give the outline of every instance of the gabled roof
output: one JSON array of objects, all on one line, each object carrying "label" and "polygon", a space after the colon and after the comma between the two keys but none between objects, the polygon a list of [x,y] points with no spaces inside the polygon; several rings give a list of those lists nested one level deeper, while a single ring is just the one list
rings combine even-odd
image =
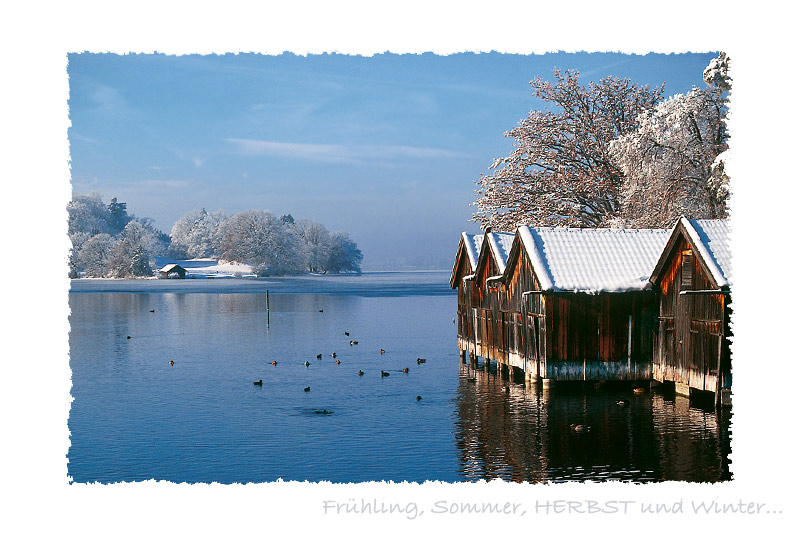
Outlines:
[{"label": "gabled roof", "polygon": [[469,234],[465,232],[462,235],[462,239],[465,245],[465,247],[473,272],[475,271],[482,244],[484,238],[483,234]]},{"label": "gabled roof", "polygon": [[544,228],[523,226],[518,229],[514,243],[515,247],[524,247],[543,290],[590,293],[635,291],[649,289],[652,272],[670,236],[670,230],[654,229],[602,229]]},{"label": "gabled roof", "polygon": [[688,219],[682,216],[673,229],[669,240],[662,253],[650,278],[651,282],[655,283],[676,244],[679,237],[683,236],[695,251],[702,267],[709,277],[719,289],[731,286],[731,256],[729,244],[729,224],[727,219]]},{"label": "gabled roof", "polygon": [[500,273],[504,273],[509,255],[514,239],[515,233],[486,231],[484,235],[483,240],[483,244],[481,248],[476,269],[475,270],[477,275],[485,268],[488,257],[490,253]]},{"label": "gabled roof", "polygon": [[451,276],[450,284],[453,289],[460,281],[455,280],[456,270],[458,268],[459,256],[463,251],[466,255],[473,273],[474,273],[476,268],[478,259],[484,238],[484,234],[470,234],[462,232],[460,241]]},{"label": "gabled roof", "polygon": [[161,272],[168,272],[176,268],[183,269],[182,267],[181,267],[177,264],[171,263],[173,264],[167,264],[158,271]]}]

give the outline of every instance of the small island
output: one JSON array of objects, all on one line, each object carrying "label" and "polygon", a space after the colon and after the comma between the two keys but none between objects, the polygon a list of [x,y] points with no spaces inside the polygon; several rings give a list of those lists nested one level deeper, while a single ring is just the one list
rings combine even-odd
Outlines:
[{"label": "small island", "polygon": [[209,213],[204,208],[188,212],[175,223],[169,235],[157,229],[152,219],[136,217],[127,213],[127,205],[115,197],[106,205],[98,194],[73,195],[67,207],[69,215],[69,235],[72,245],[69,263],[69,278],[135,278],[159,276],[158,270],[169,264],[180,264],[182,269],[193,268],[182,277],[249,276],[272,276],[307,273],[360,273],[363,254],[346,232],[330,232],[320,223],[306,219],[295,220],[291,214],[276,217],[268,210],[250,210],[230,216],[221,212]]}]

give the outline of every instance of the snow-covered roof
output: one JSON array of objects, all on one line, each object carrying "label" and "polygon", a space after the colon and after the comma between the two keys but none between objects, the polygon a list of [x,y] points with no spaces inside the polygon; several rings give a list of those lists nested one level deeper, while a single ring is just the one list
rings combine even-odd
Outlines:
[{"label": "snow-covered roof", "polygon": [[706,219],[702,220],[681,218],[678,224],[682,224],[697,249],[718,287],[729,287],[731,279],[731,256],[729,244],[729,225],[727,219]]},{"label": "snow-covered roof", "polygon": [[531,260],[534,270],[543,290],[581,292],[585,293],[618,292],[643,290],[650,287],[649,279],[671,234],[670,230],[654,229],[601,229],[545,228],[523,226],[518,229],[520,240]]},{"label": "snow-covered roof", "polygon": [[484,237],[484,234],[469,234],[463,231],[462,236],[471,266],[473,272],[476,270],[477,262],[479,256]]},{"label": "snow-covered roof", "polygon": [[515,234],[513,233],[501,232],[491,232],[487,234],[490,247],[493,255],[498,265],[498,268],[501,273],[504,272],[508,258],[513,242]]},{"label": "snow-covered roof", "polygon": [[181,267],[177,264],[171,263],[172,264],[167,264],[158,271],[162,272],[168,272],[176,267]]}]

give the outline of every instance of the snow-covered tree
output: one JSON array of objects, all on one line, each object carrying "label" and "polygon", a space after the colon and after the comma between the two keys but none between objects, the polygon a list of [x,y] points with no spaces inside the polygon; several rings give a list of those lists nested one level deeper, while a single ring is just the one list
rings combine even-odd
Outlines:
[{"label": "snow-covered tree", "polygon": [[133,218],[127,214],[127,204],[118,202],[116,197],[113,197],[107,207],[109,213],[113,231],[112,233],[116,234],[122,231],[125,227]]},{"label": "snow-covered tree", "polygon": [[113,252],[117,244],[114,238],[108,234],[102,233],[91,237],[81,246],[77,255],[77,269],[84,271],[85,275],[91,277],[105,277],[109,272],[111,261],[113,257]]},{"label": "snow-covered tree", "polygon": [[258,275],[277,275],[302,272],[303,265],[298,239],[269,211],[250,210],[233,216],[225,221],[220,229],[222,237],[222,255],[223,259],[252,265]]},{"label": "snow-covered tree", "polygon": [[152,276],[153,271],[150,262],[150,256],[148,252],[147,245],[152,238],[139,221],[131,220],[118,235],[118,241],[112,252],[112,256],[109,266],[109,274],[113,277]]},{"label": "snow-covered tree", "polygon": [[623,175],[622,169],[613,161],[608,151],[608,142],[637,129],[636,117],[642,112],[653,108],[662,98],[663,87],[652,90],[647,86],[641,87],[628,80],[611,77],[582,86],[575,71],[555,72],[556,84],[537,78],[531,83],[535,96],[546,103],[545,110],[534,110],[505,136],[513,138],[514,146],[510,156],[494,160],[492,175],[481,175],[473,220],[496,230],[512,231],[520,225],[597,227],[605,225],[617,215]]},{"label": "snow-covered tree", "polygon": [[298,243],[300,247],[299,252],[303,260],[305,270],[312,272],[317,272],[325,270],[331,250],[333,244],[331,236],[327,229],[322,224],[306,219],[300,219],[286,225],[288,230],[298,238]]},{"label": "snow-covered tree", "polygon": [[170,248],[169,253],[172,257],[181,258],[192,258],[211,257],[221,254],[220,232],[221,224],[228,218],[221,212],[209,213],[204,209],[189,211],[174,224],[170,236]]},{"label": "snow-covered tree", "polygon": [[118,232],[115,228],[111,214],[97,193],[93,193],[88,195],[73,195],[71,201],[67,204],[68,218],[68,234],[73,235],[83,233],[90,237],[97,234],[104,233],[112,235]]},{"label": "snow-covered tree", "polygon": [[325,267],[328,272],[361,272],[361,264],[363,257],[362,253],[357,247],[356,243],[351,240],[347,233],[341,232],[334,232],[331,236],[331,244],[330,253]]},{"label": "snow-covered tree", "polygon": [[612,142],[609,148],[614,160],[625,173],[622,198],[622,205],[616,225],[631,227],[669,227],[681,215],[693,218],[725,218],[728,213],[729,180],[721,155],[728,149],[727,110],[727,93],[731,87],[728,72],[728,57],[723,53],[714,59],[704,73],[704,79],[710,85],[703,89],[696,88],[685,94],[678,94],[639,115],[637,129]]}]

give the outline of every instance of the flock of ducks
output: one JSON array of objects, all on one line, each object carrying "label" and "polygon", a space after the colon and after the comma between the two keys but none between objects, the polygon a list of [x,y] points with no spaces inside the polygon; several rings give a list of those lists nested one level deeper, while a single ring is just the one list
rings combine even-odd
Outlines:
[{"label": "flock of ducks", "polygon": [[[591,431],[591,426],[584,424],[570,424],[570,429],[577,433],[587,433]],[[621,407],[626,407],[630,405],[630,400],[620,398],[614,403]],[[638,387],[633,389],[634,394],[641,394],[645,392],[644,388]],[[341,365],[341,361],[337,357],[336,351],[331,354],[337,365]],[[263,386],[263,378],[253,382],[253,386]],[[416,362],[418,365],[426,363],[426,359],[417,357]],[[381,378],[390,376],[389,372],[381,370]],[[399,371],[408,375],[410,369],[407,367]],[[359,341],[351,340],[349,345],[354,346],[358,344]],[[329,414],[334,413],[327,410],[320,410],[319,413]],[[469,382],[475,382],[476,378],[471,376],[467,378]],[[304,392],[310,392],[311,386],[304,387]],[[358,376],[362,376],[365,374],[363,370],[359,369]],[[311,365],[309,361],[305,361],[303,366],[308,367]],[[316,359],[322,360],[322,353],[316,355]],[[278,362],[274,359],[270,365],[277,366]],[[169,360],[169,365],[174,367],[174,360]],[[382,348],[378,352],[383,355],[386,351]],[[349,337],[350,333],[345,330],[344,335]],[[422,396],[416,396],[417,401],[422,400]],[[125,339],[131,339],[131,335],[127,335]],[[149,312],[154,313],[154,308]],[[318,311],[322,313],[323,309]]]},{"label": "flock of ducks", "polygon": [[[330,355],[337,365],[341,365],[341,361],[337,358],[337,353],[335,351]],[[426,363],[426,359],[422,358],[417,358],[415,362],[419,365]],[[382,370],[380,372],[381,378],[390,376],[389,372]],[[258,379],[260,380],[252,382],[256,386],[263,386],[263,379]],[[400,370],[401,373],[408,374],[411,368],[407,367]],[[352,340],[348,343],[352,346],[358,345],[358,341]],[[316,360],[322,360],[324,356],[320,353],[316,355]],[[311,366],[311,362],[305,361],[303,365],[307,368]],[[359,369],[357,375],[362,376],[365,374],[364,370]],[[304,387],[304,392],[310,392],[311,386]],[[381,348],[378,352],[382,355],[386,353],[385,349]],[[270,365],[277,366],[278,362],[273,360]],[[349,337],[350,333],[345,330],[344,335]],[[422,396],[417,396],[416,399],[418,401],[422,400]],[[170,365],[174,365],[174,361],[169,361]],[[318,312],[324,312],[321,308]],[[131,339],[129,335],[127,339]]]}]

